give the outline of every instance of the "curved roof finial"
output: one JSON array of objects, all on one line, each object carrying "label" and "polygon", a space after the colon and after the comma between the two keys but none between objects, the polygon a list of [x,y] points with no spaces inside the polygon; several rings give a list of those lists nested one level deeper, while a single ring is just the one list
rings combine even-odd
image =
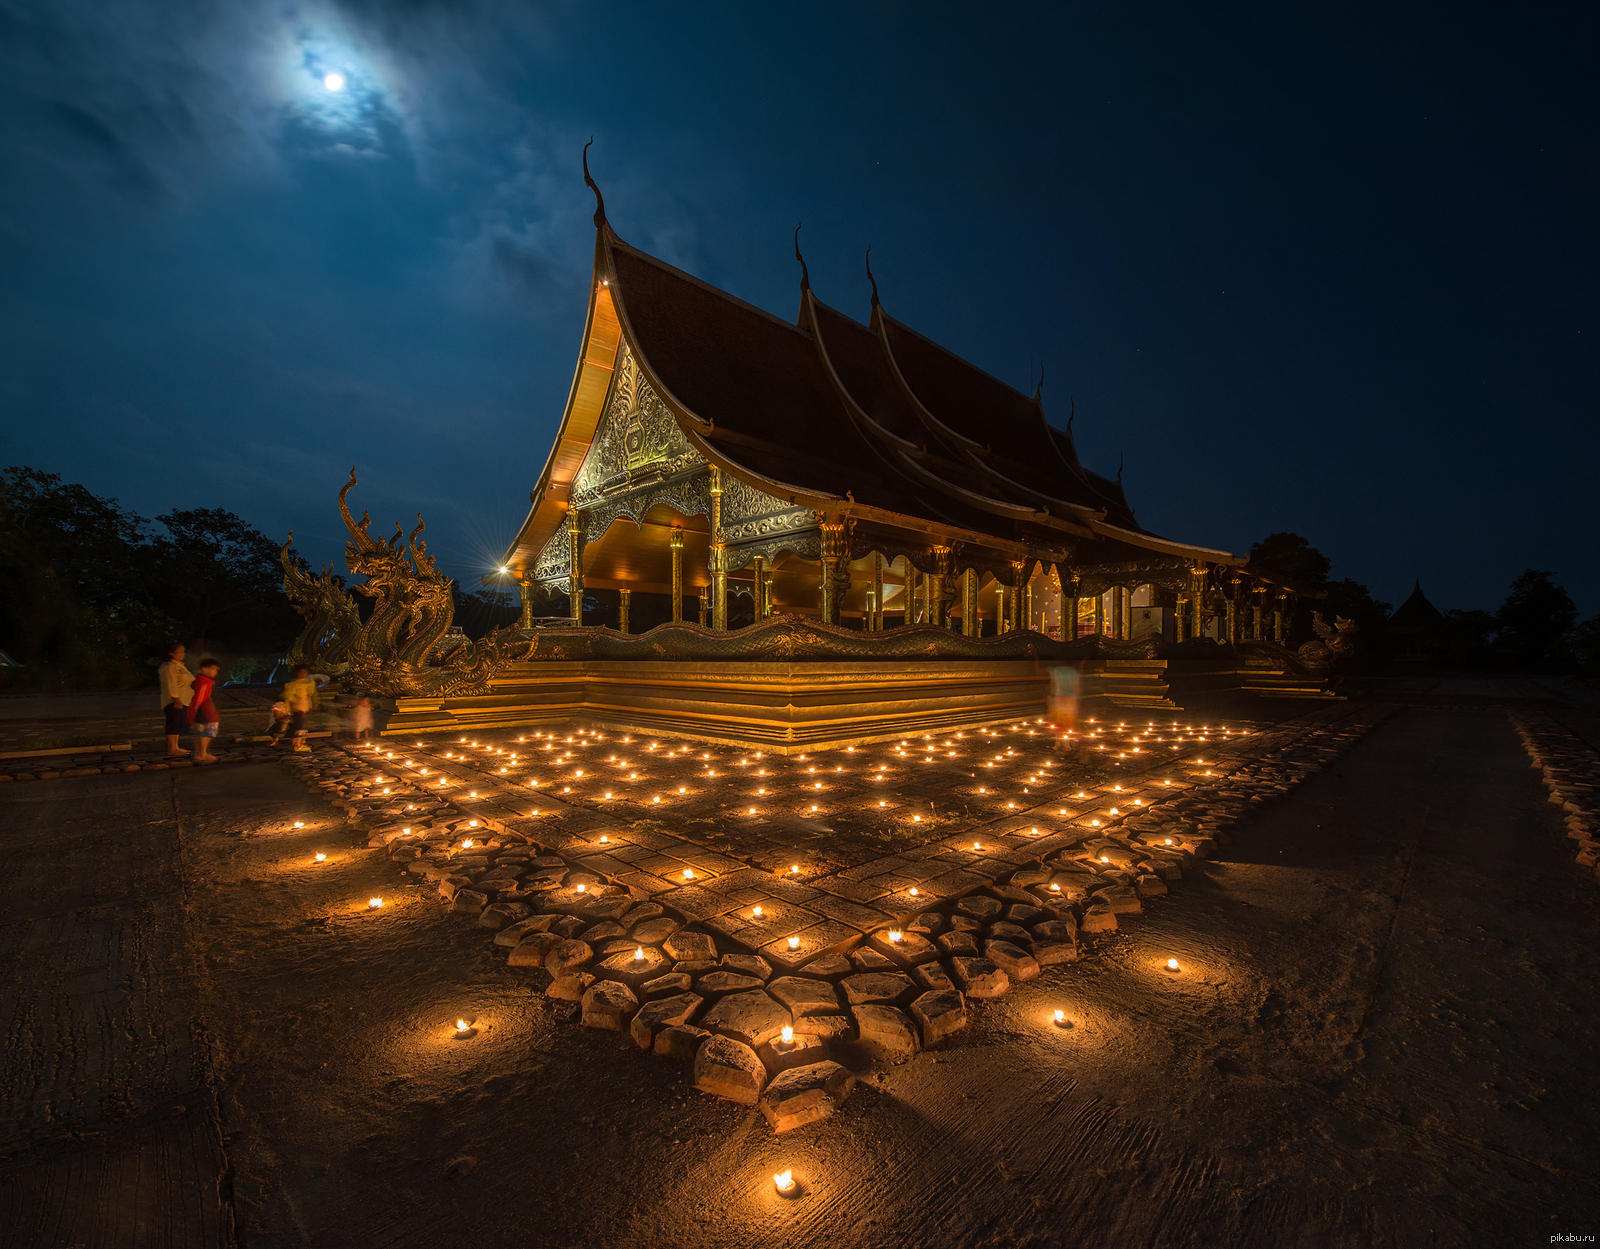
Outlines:
[{"label": "curved roof finial", "polygon": [[1067,423],[1066,432],[1071,439],[1073,422],[1075,419],[1075,397],[1070,401],[1069,412],[1069,418]]},{"label": "curved roof finial", "polygon": [[1122,487],[1123,470],[1125,457],[1124,453],[1119,451],[1119,464],[1117,474],[1117,484],[1120,490]]},{"label": "curved roof finial", "polygon": [[1034,396],[1034,401],[1036,405],[1041,405],[1042,397],[1042,390],[1045,370],[1043,361],[1040,362],[1039,375]]},{"label": "curved roof finial", "polygon": [[807,266],[799,247],[799,234],[804,222],[797,224],[794,236],[795,257],[802,267],[801,291],[805,292],[810,290],[809,275]]},{"label": "curved roof finial", "polygon": [[597,207],[594,217],[594,222],[597,228],[606,224],[606,217],[603,196],[597,184],[591,176],[587,163],[587,151],[594,141],[593,136],[583,148],[583,162],[584,180],[586,184],[593,192],[597,201]]},{"label": "curved roof finial", "polygon": [[871,304],[874,308],[880,306],[879,296],[874,276],[870,267],[870,256],[871,246],[869,245],[866,251],[866,269],[872,291],[871,300]]}]

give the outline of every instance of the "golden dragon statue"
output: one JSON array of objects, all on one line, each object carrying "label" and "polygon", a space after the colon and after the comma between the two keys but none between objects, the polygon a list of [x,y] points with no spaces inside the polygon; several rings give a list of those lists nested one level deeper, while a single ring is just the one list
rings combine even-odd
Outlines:
[{"label": "golden dragon statue", "polygon": [[[441,574],[421,538],[425,526],[419,513],[417,527],[406,537],[400,524],[387,543],[370,535],[370,514],[364,511],[359,523],[352,516],[345,499],[358,480],[354,469],[339,495],[339,508],[350,538],[344,552],[349,573],[363,580],[352,587],[356,593],[373,600],[372,609],[363,623],[353,601],[326,574],[320,579],[286,577],[285,590],[310,622],[296,647],[304,648],[315,627],[324,670],[339,678],[342,686],[392,697],[443,697],[483,693],[493,675],[506,663],[530,649],[516,625],[496,630],[477,641],[463,643],[445,651],[440,646],[453,621],[452,581]],[[343,596],[348,612],[331,599],[330,590]],[[316,599],[309,595],[306,585],[315,586]],[[340,665],[339,672],[330,671],[329,662]]]}]

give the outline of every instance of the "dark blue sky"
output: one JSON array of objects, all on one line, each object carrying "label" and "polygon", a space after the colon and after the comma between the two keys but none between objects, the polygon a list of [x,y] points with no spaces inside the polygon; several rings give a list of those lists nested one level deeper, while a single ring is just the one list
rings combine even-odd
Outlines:
[{"label": "dark blue sky", "polygon": [[592,251],[592,205],[577,163],[584,140],[622,236],[759,305],[792,317],[798,286],[789,238],[798,220],[818,294],[864,318],[866,245],[890,312],[1025,390],[1043,361],[1047,408],[1061,425],[1074,398],[1084,459],[1124,478],[1142,523],[1176,538],[1239,550],[1274,529],[1300,531],[1382,599],[1401,601],[1416,575],[1440,607],[1494,607],[1524,566],[1553,568],[1588,614],[1600,609],[1600,562],[1594,555],[1597,240],[1596,93],[1600,23],[1593,5],[1090,4],[939,7],[865,2],[833,6],[511,4],[0,0],[1,458],[62,473],[149,515],[171,507],[225,506],[323,560],[343,541],[333,498],[352,462],[363,478],[355,498],[384,529],[421,509],[448,570],[475,581],[522,519],[572,378]]}]

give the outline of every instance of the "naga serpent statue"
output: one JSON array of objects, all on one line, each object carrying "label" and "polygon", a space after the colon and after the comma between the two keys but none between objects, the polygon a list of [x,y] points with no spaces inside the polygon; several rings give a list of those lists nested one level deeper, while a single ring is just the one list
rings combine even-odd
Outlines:
[{"label": "naga serpent statue", "polygon": [[[353,600],[337,587],[329,573],[315,580],[298,571],[285,577],[285,591],[309,622],[291,655],[315,649],[321,670],[339,678],[343,687],[394,697],[444,697],[485,692],[492,675],[527,648],[516,625],[496,630],[478,641],[465,643],[440,654],[440,641],[449,632],[453,618],[452,581],[441,574],[420,537],[425,528],[419,513],[417,526],[407,538],[400,526],[386,543],[369,534],[370,516],[365,511],[359,523],[353,519],[345,498],[357,482],[354,468],[339,495],[339,508],[350,538],[345,547],[346,565],[352,575],[365,579],[352,589],[375,602],[367,621],[361,623]],[[286,575],[291,566],[285,555]]]},{"label": "naga serpent statue", "polygon": [[291,530],[279,556],[284,570],[284,592],[307,623],[285,658],[291,668],[303,665],[313,671],[333,677],[342,677],[347,667],[344,656],[360,623],[356,604],[327,564],[320,576],[311,576],[291,554],[293,535]]}]

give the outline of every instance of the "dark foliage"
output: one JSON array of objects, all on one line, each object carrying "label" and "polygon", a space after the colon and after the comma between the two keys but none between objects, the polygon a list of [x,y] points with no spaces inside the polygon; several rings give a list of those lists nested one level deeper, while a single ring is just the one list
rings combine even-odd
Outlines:
[{"label": "dark foliage", "polygon": [[1554,582],[1552,572],[1528,569],[1514,582],[1506,599],[1495,616],[1496,632],[1494,650],[1501,664],[1518,671],[1535,672],[1555,672],[1570,668],[1572,661],[1570,633],[1577,621],[1577,608],[1568,593]]},{"label": "dark foliage", "polygon": [[174,511],[151,522],[56,475],[21,466],[0,472],[0,645],[24,666],[19,681],[29,688],[120,688],[149,683],[164,641],[181,640],[194,651],[223,654],[225,675],[239,676],[256,662],[250,656],[281,655],[302,623],[282,594],[278,544],[223,508]]}]

